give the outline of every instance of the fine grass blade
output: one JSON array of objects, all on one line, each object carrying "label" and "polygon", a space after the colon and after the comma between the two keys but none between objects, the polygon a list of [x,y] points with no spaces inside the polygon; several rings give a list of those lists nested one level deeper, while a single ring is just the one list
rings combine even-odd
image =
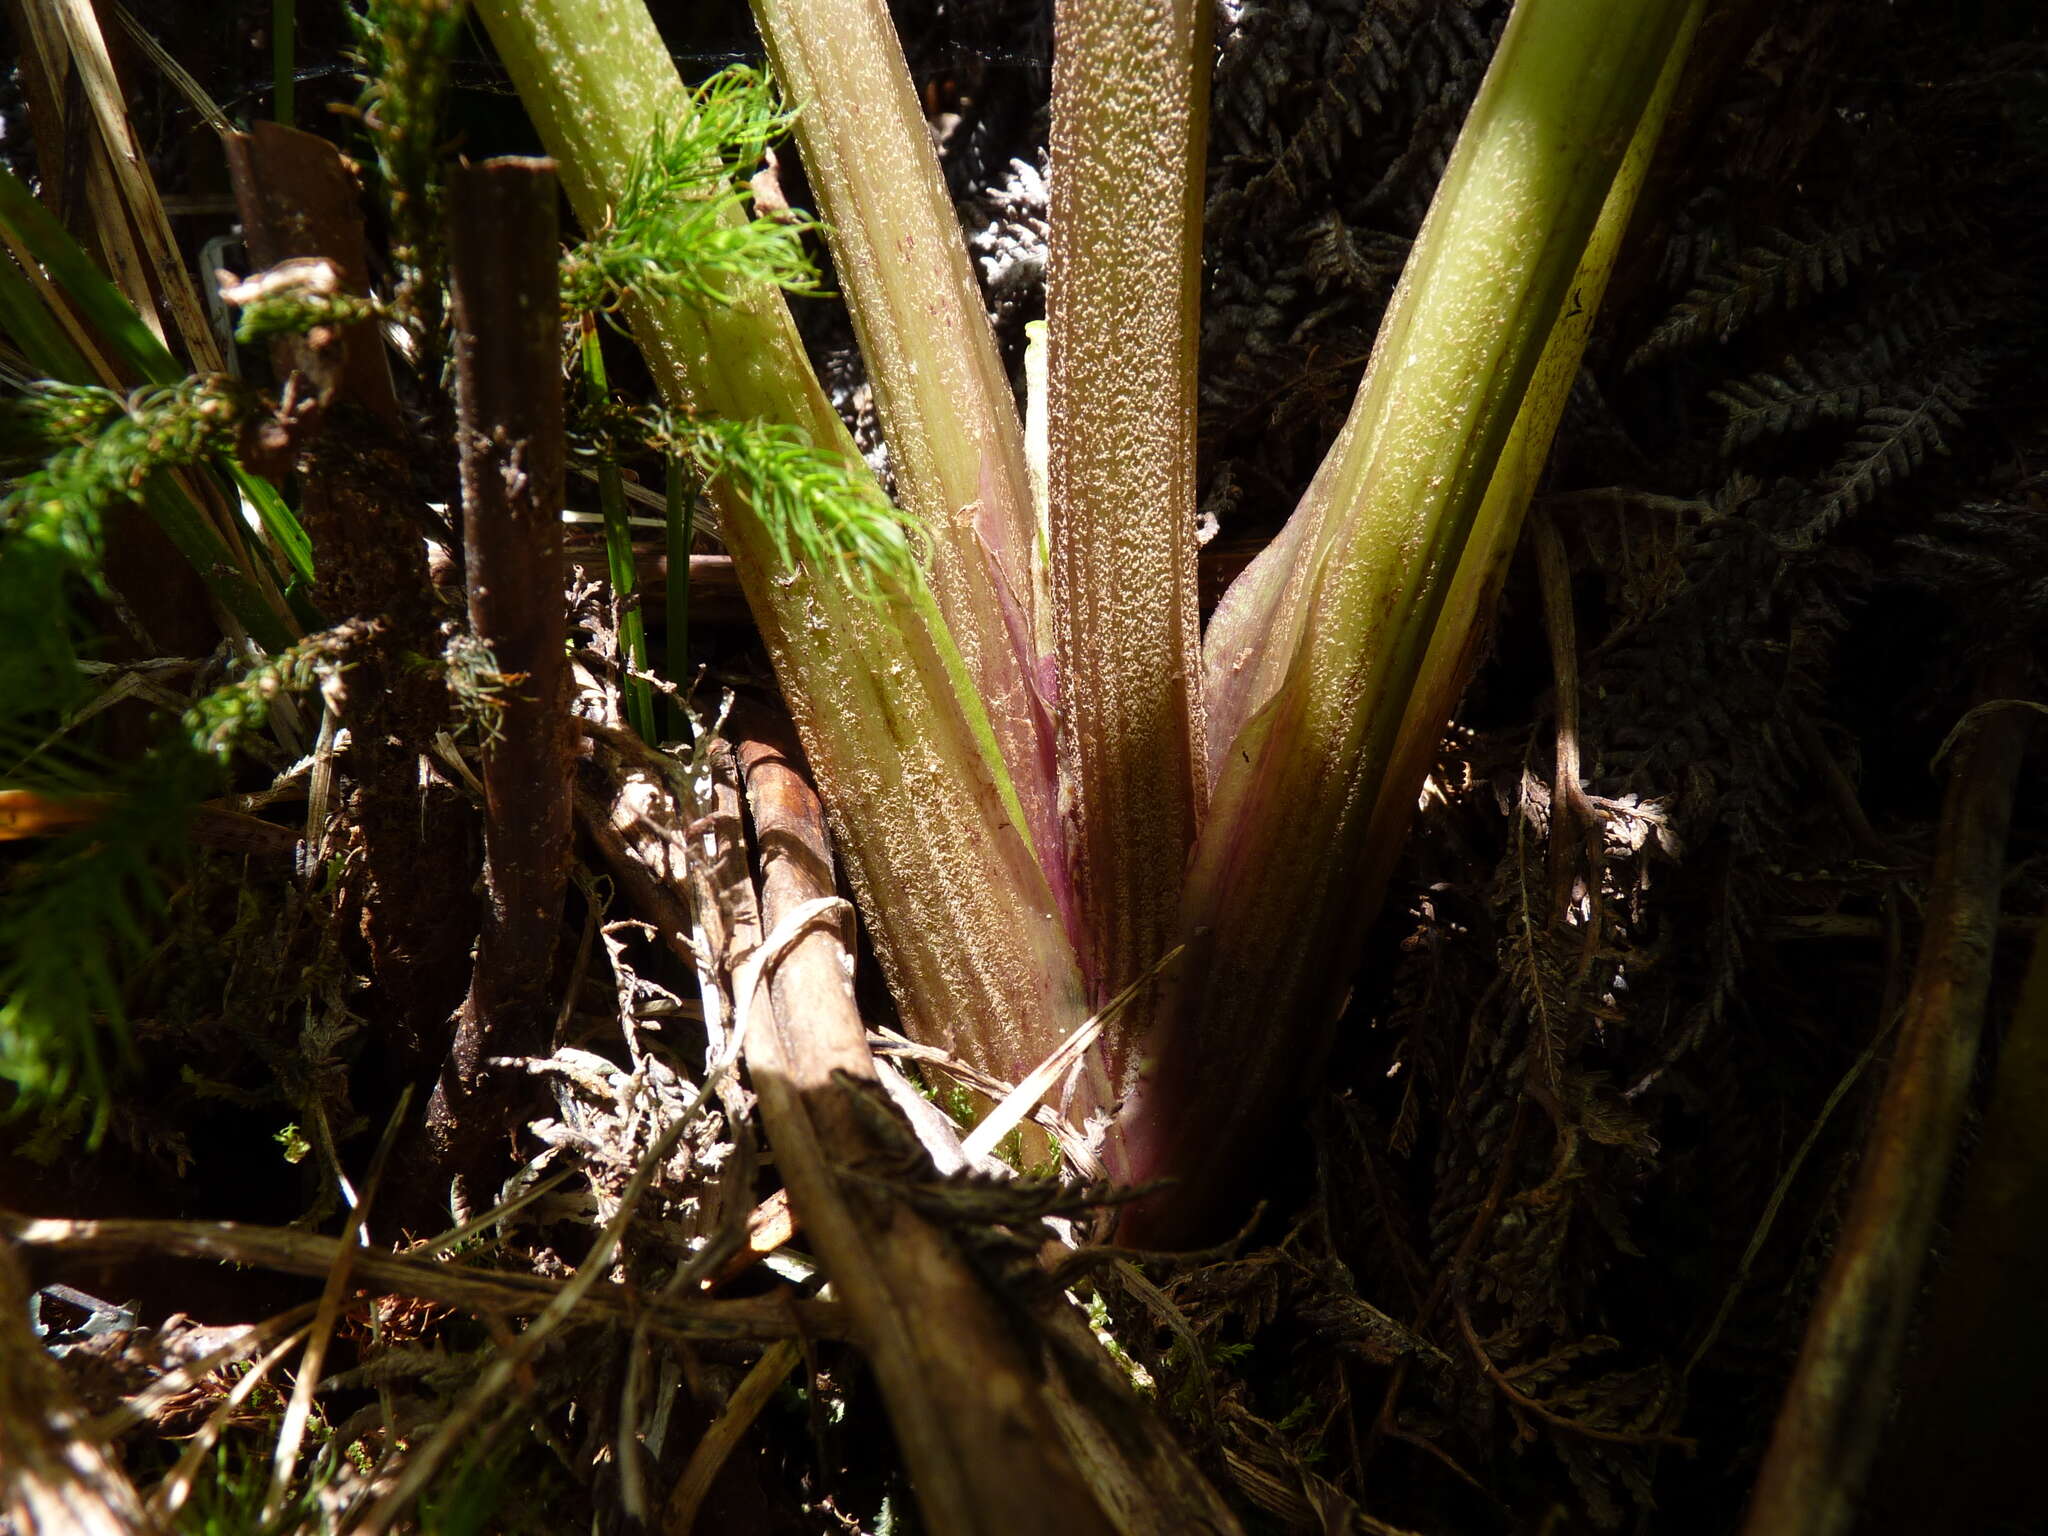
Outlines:
[{"label": "fine grass blade", "polygon": [[[596,466],[609,577],[619,616],[620,685],[628,722],[643,741],[656,746],[659,741],[651,688],[643,675],[648,665],[645,619],[636,599],[636,581],[631,532],[620,469],[608,450]],[[609,389],[596,317],[586,311],[581,320],[579,355],[586,395],[593,408],[601,409],[608,399]]]},{"label": "fine grass blade", "polygon": [[[694,540],[696,511],[700,493],[695,484],[686,484],[683,464],[671,454],[665,460],[664,510],[667,569],[666,608],[666,655],[668,680],[680,690],[687,690],[689,675],[690,559]],[[679,696],[667,701],[671,739],[688,743],[692,734],[685,699]]]}]

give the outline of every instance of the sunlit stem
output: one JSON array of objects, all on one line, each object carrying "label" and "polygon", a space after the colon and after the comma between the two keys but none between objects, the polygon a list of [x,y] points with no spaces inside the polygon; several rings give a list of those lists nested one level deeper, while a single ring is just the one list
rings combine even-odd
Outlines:
[{"label": "sunlit stem", "polygon": [[[724,536],[846,855],[849,876],[908,1028],[1008,1077],[1022,1075],[1086,1015],[1075,959],[1031,841],[989,711],[963,673],[960,654],[929,596],[885,590],[879,602],[828,573],[793,566],[752,506],[721,484],[713,488]],[[480,0],[477,9],[552,156],[585,229],[601,228],[656,126],[690,110],[688,92],[639,0]],[[782,297],[764,289],[727,308],[656,296],[627,308],[633,332],[670,407],[702,415],[794,425],[861,475],[868,472],[810,368]]]},{"label": "sunlit stem", "polygon": [[[1491,490],[1560,319],[1590,313],[1599,296],[1577,283],[1598,221],[1691,8],[1682,0],[1523,0],[1511,18],[1395,294],[1349,420],[1287,530],[1228,594],[1205,642],[1214,800],[1191,864],[1182,917],[1190,954],[1179,1008],[1152,1054],[1156,1066],[1126,1105],[1121,1152],[1130,1175],[1171,1167],[1187,1192],[1135,1211],[1131,1227],[1147,1241],[1173,1241],[1205,1226],[1246,1164],[1246,1147],[1323,1057],[1357,934],[1376,904],[1375,806],[1418,789],[1401,757],[1402,733],[1430,653],[1462,657],[1478,605],[1446,625],[1449,600],[1469,548],[1500,554],[1527,490]],[[1554,415],[1520,443],[1517,461],[1541,462]]]},{"label": "sunlit stem", "polygon": [[1064,911],[1068,906],[1055,773],[1052,707],[1041,680],[1044,593],[1034,575],[1034,525],[1020,423],[921,106],[884,0],[754,0],[754,10],[777,79],[797,109],[796,132],[888,441],[898,502],[925,528],[932,592],[987,711],[1031,838]]},{"label": "sunlit stem", "polygon": [[[1051,242],[1047,302],[1048,504],[1056,650],[1062,679],[1058,743],[1085,968],[1094,998],[1105,999],[1145,972],[1175,940],[1179,884],[1206,800],[1196,591],[1195,434],[1203,167],[1210,50],[1208,0],[1057,0],[1051,135]],[[1113,1083],[1132,1035],[1146,1030],[1155,1010],[1147,997],[1105,1034],[1104,1056]]]}]

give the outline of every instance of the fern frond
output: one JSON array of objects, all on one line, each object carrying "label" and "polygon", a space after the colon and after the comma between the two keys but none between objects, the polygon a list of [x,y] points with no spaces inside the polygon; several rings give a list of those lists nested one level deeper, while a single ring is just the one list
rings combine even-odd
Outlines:
[{"label": "fern frond", "polygon": [[729,212],[746,209],[753,199],[747,176],[769,145],[787,132],[793,115],[781,106],[771,83],[751,70],[738,67],[721,72],[694,94],[694,110],[662,129],[635,162],[607,227],[570,252],[563,265],[564,304],[574,309],[612,311],[631,295],[667,293],[702,303],[733,304],[761,283],[799,294],[821,294],[818,272],[804,249],[804,235],[820,227],[811,216],[792,211],[769,218],[728,219]]},{"label": "fern frond", "polygon": [[111,802],[108,814],[51,845],[43,857],[17,869],[0,895],[0,1082],[13,1084],[16,1104],[23,1107],[81,1095],[98,1105],[102,1127],[111,1072],[129,1051],[121,978],[148,957],[145,922],[164,908],[166,887],[160,867],[182,837],[184,796],[166,792],[161,780],[155,792],[142,799],[123,797]]},{"label": "fern frond", "polygon": [[10,710],[59,708],[76,691],[75,638],[85,628],[76,604],[83,591],[102,592],[103,518],[112,505],[140,496],[152,473],[202,462],[231,443],[242,418],[241,398],[230,380],[197,376],[174,385],[140,390],[126,399],[98,387],[41,382],[9,404],[8,414],[19,435],[58,445],[36,468],[17,479],[0,503],[0,618],[11,641],[0,653],[0,695]]},{"label": "fern frond", "polygon": [[1817,424],[1855,419],[1875,406],[1881,392],[1875,384],[1866,382],[1828,383],[1807,369],[1797,358],[1787,358],[1780,373],[1758,372],[1709,392],[1706,397],[1729,412],[1721,449],[1724,455],[1766,436],[1777,437],[1805,431]]},{"label": "fern frond", "polygon": [[337,667],[350,646],[360,640],[360,623],[352,621],[306,637],[282,652],[269,656],[230,682],[197,699],[181,716],[182,748],[223,764],[245,736],[263,727],[272,701],[284,694],[303,693],[319,685]]},{"label": "fern frond", "polygon": [[877,488],[870,477],[856,474],[838,455],[818,449],[801,430],[769,422],[699,422],[694,442],[686,440],[687,456],[709,480],[721,479],[741,492],[770,530],[780,557],[817,575],[829,574],[857,592],[875,595],[883,582],[906,586],[916,580],[920,562],[911,536],[916,525]]},{"label": "fern frond", "polygon": [[1630,370],[1671,353],[1709,341],[1725,343],[1753,321],[1771,313],[1795,309],[1816,296],[1846,286],[1854,269],[1908,236],[1923,232],[1928,222],[1923,214],[1892,212],[1800,233],[1780,229],[1742,250],[1726,267],[1709,272],[1672,310],[1629,359]]},{"label": "fern frond", "polygon": [[52,545],[68,552],[84,571],[97,567],[101,517],[113,503],[138,496],[152,472],[200,463],[231,441],[242,420],[242,397],[231,381],[219,376],[196,376],[170,386],[140,390],[126,400],[99,387],[41,383],[20,399],[14,408],[50,441],[65,443],[0,500],[0,534],[8,543]]},{"label": "fern frond", "polygon": [[1892,403],[1870,407],[1846,450],[1827,474],[1821,512],[1794,536],[1795,547],[1810,547],[1826,536],[1842,518],[1863,508],[1920,467],[1929,454],[1946,455],[1950,450],[1943,430],[1954,431],[1975,403],[1976,370],[1964,367],[1927,386],[1899,391]]},{"label": "fern frond", "polygon": [[1315,283],[1318,293],[1335,286],[1364,296],[1384,292],[1399,275],[1413,241],[1382,231],[1351,229],[1339,211],[1333,208],[1305,228],[1306,246],[1302,270]]},{"label": "fern frond", "polygon": [[1721,448],[1724,455],[1761,438],[1799,433],[1821,423],[1852,421],[1883,402],[1884,389],[1924,368],[1928,355],[1948,352],[1996,322],[2005,305],[1999,293],[1976,274],[1915,274],[1903,282],[1878,282],[1863,302],[1864,312],[1884,316],[1879,322],[1848,324],[1826,343],[1803,354],[1786,358],[1779,372],[1754,372],[1707,395],[1730,413]]}]

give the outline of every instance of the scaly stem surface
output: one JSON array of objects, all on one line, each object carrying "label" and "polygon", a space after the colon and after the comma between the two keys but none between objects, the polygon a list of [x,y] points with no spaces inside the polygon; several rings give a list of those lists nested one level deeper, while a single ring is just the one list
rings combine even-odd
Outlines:
[{"label": "scaly stem surface", "polygon": [[570,854],[572,795],[566,605],[561,585],[564,440],[557,264],[557,177],[545,161],[497,160],[460,168],[448,183],[467,595],[471,625],[502,679],[495,724],[481,751],[485,806],[485,901],[471,986],[427,1114],[428,1140],[438,1165],[436,1187],[485,1163],[500,1119],[471,1095],[503,1093],[487,1065],[493,1057],[547,1050],[554,1012],[548,995]]},{"label": "scaly stem surface", "polygon": [[885,3],[880,0],[756,0],[754,9],[776,75],[797,110],[795,128],[887,436],[898,501],[928,532],[931,588],[989,715],[1040,860],[1063,910],[1070,913],[1058,816],[1052,714],[1035,637],[1045,596],[1034,580],[1034,524],[1017,413],[922,111]]},{"label": "scaly stem surface", "polygon": [[[1051,143],[1053,236],[1048,277],[1049,510],[1054,619],[1060,680],[1059,756],[1072,819],[1071,857],[1082,920],[1082,962],[1098,1005],[1142,974],[1174,941],[1180,880],[1204,805],[1194,494],[1202,176],[1209,72],[1209,7],[1205,0],[1061,0],[1057,7]],[[1132,1035],[1145,1033],[1154,1012],[1150,996],[1132,1008],[1104,1049],[1113,1087]]]}]

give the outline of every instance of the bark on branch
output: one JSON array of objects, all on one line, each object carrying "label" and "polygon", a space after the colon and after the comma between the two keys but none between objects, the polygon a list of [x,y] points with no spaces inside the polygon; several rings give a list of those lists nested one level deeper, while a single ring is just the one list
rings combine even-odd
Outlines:
[{"label": "bark on branch", "polygon": [[[1141,1405],[1064,1296],[996,1296],[948,1233],[887,1196],[877,1199],[847,1173],[885,1156],[857,1094],[877,1077],[866,1031],[852,1000],[852,956],[841,935],[816,926],[787,952],[768,978],[771,1003],[747,1034],[748,1067],[794,1208],[855,1322],[856,1338],[874,1365],[931,1528],[963,1532],[1232,1533],[1237,1523],[1157,1420]],[[756,719],[745,722],[739,751],[762,864],[763,918],[771,933],[791,913],[835,892],[831,850],[821,803],[794,763],[794,739]]]},{"label": "bark on branch", "polygon": [[[358,789],[353,810],[370,879],[363,925],[377,982],[392,1018],[394,1055],[403,1069],[429,1068],[442,1054],[447,1022],[461,996],[464,960],[475,931],[463,818],[424,804],[420,756],[449,717],[443,679],[416,659],[438,652],[437,622],[422,531],[431,519],[413,489],[412,465],[385,353],[374,326],[365,322],[316,330],[275,350],[280,377],[299,376],[293,391],[313,393],[313,410],[295,426],[291,448],[300,455],[301,518],[315,550],[314,605],[331,619],[364,621],[341,672],[339,718],[351,730],[345,768]],[[292,258],[323,257],[334,266],[346,293],[368,294],[366,246],[356,184],[334,145],[313,135],[266,122],[227,141],[227,155],[252,261],[265,268]]]},{"label": "bark on branch", "polygon": [[482,768],[486,802],[486,898],[474,972],[447,1061],[428,1108],[428,1139],[442,1175],[473,1172],[499,1131],[485,1065],[492,1055],[545,1053],[552,1008],[549,985],[565,887],[571,820],[570,750],[560,516],[564,464],[555,172],[550,161],[502,159],[452,172],[449,191],[466,579],[471,627],[498,675]]}]

